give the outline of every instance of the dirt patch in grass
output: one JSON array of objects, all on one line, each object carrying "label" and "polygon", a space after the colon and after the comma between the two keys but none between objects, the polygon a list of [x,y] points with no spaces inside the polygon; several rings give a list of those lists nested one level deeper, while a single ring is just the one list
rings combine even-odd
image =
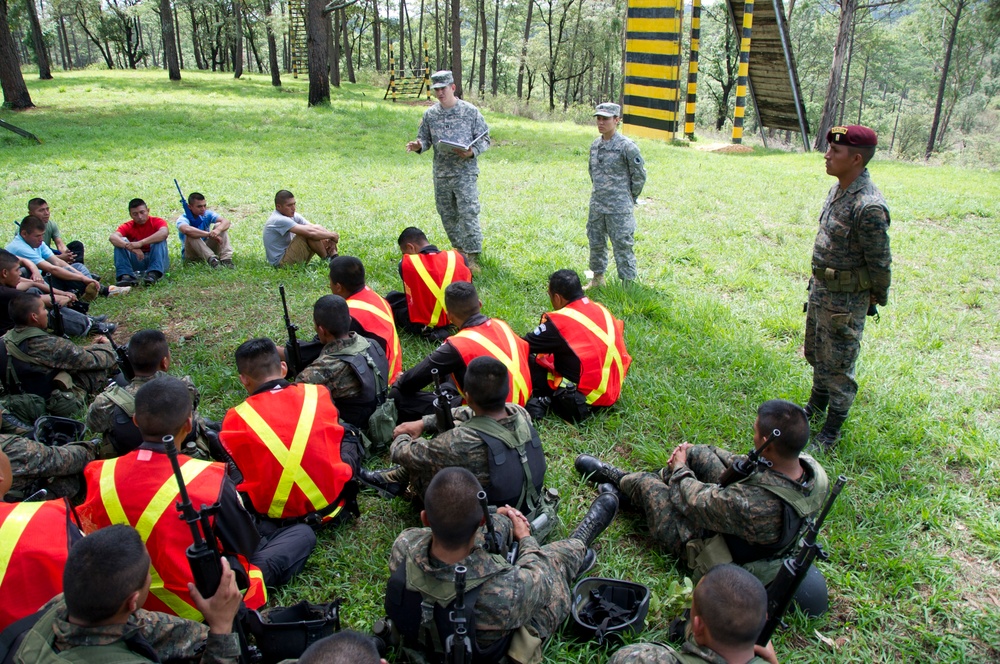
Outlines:
[{"label": "dirt patch in grass", "polygon": [[[1000,565],[995,562],[979,558],[964,551],[942,546],[938,552],[954,561],[959,569],[959,574],[955,576],[965,582],[959,589],[963,600],[976,610],[990,612],[1000,609]],[[959,530],[967,532],[966,527],[959,523]]]}]

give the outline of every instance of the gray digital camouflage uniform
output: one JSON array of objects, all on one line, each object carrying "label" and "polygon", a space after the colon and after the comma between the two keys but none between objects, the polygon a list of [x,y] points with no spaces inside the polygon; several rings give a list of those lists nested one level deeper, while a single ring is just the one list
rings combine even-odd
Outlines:
[{"label": "gray digital camouflage uniform", "polygon": [[82,441],[59,446],[50,446],[16,435],[0,434],[0,449],[10,458],[13,480],[11,492],[18,500],[25,498],[40,488],[44,488],[49,492],[48,499],[59,497],[75,497],[83,487],[83,479],[81,474],[84,468],[96,455],[96,446],[91,443]]},{"label": "gray digital camouflage uniform", "polygon": [[885,200],[866,170],[843,192],[837,183],[831,189],[822,210],[812,258],[813,276],[811,280],[805,334],[805,357],[813,369],[813,390],[822,394],[828,392],[830,410],[847,414],[856,395],[855,363],[858,356],[868,309],[872,296],[879,305],[886,305],[891,278],[891,254],[888,233],[890,218]]},{"label": "gray digital camouflage uniform", "polygon": [[[622,648],[613,655],[607,664],[694,664],[704,662],[711,664],[729,664],[726,659],[714,651],[706,647],[700,646],[690,637],[682,646],[679,651],[665,645],[653,643],[636,644]],[[766,660],[755,656],[745,664],[764,664]]]},{"label": "gray digital camouflage uniform", "polygon": [[589,171],[593,186],[587,225],[587,234],[590,247],[590,269],[596,274],[605,274],[607,267],[607,242],[610,237],[619,278],[624,281],[637,279],[637,266],[633,248],[636,225],[633,209],[646,181],[644,163],[638,147],[629,139],[617,132],[612,139],[607,141],[599,136],[591,145],[589,159]]},{"label": "gray digital camouflage uniform", "polygon": [[[439,102],[425,111],[419,128],[417,137],[421,144],[421,152],[434,147],[433,173],[436,206],[452,246],[465,254],[479,254],[482,249],[482,236],[479,223],[480,209],[477,182],[479,171],[477,161],[478,155],[487,150],[490,144],[488,128],[482,115],[476,107],[460,98],[452,108],[444,109]],[[484,132],[487,133],[470,147],[475,156],[468,158],[460,157],[451,150],[438,145],[441,139],[465,145]]]}]

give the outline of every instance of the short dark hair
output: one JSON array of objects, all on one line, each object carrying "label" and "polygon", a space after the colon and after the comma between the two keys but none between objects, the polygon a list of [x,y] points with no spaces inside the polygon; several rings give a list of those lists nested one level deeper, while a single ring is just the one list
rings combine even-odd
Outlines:
[{"label": "short dark hair", "polygon": [[339,338],[347,335],[350,331],[351,319],[350,310],[344,298],[333,294],[321,296],[313,306],[313,319],[315,324],[324,328],[335,337]]},{"label": "short dark hair", "polygon": [[873,157],[876,151],[876,146],[859,147],[853,146],[848,146],[849,153],[862,155],[862,160],[863,167],[866,167]]},{"label": "short dark hair", "polygon": [[359,292],[365,287],[366,279],[364,264],[359,258],[345,255],[338,255],[330,261],[329,270],[329,277],[331,284],[339,284],[353,294]]},{"label": "short dark hair", "polygon": [[128,356],[133,368],[142,375],[148,375],[155,372],[163,359],[169,356],[170,352],[169,345],[165,336],[160,330],[152,329],[137,331],[128,342]]},{"label": "short dark hair", "polygon": [[129,201],[128,206],[128,210],[130,211],[141,206],[146,206],[148,207],[146,203],[143,199],[139,198],[134,198]]},{"label": "short dark hair", "polygon": [[189,194],[187,200],[189,205],[194,203],[196,201],[202,201],[206,200],[205,196],[198,192],[193,192]]},{"label": "short dark hair", "polygon": [[510,388],[510,375],[503,363],[491,356],[481,356],[473,359],[468,364],[464,380],[464,387],[468,400],[486,411],[498,411],[504,408]]},{"label": "short dark hair", "polygon": [[447,312],[461,318],[466,318],[480,312],[480,306],[479,297],[475,286],[470,282],[452,282],[445,290],[445,308]]},{"label": "short dark hair", "polygon": [[399,236],[397,243],[400,246],[406,243],[412,243],[427,242],[428,238],[422,230],[416,227],[411,226],[404,229]]},{"label": "short dark hair", "polygon": [[19,265],[18,257],[5,249],[0,249],[0,270],[5,269],[11,269]]},{"label": "short dark hair", "polygon": [[344,630],[319,640],[310,645],[298,660],[298,664],[378,664],[380,660],[379,652],[372,638],[352,630]]},{"label": "short dark hair", "polygon": [[262,379],[280,369],[281,359],[274,343],[270,338],[262,337],[248,340],[239,346],[235,352],[235,359],[238,371],[242,375],[248,376],[256,380]]},{"label": "short dark hair", "polygon": [[178,378],[167,375],[162,375],[141,386],[135,395],[135,422],[144,438],[153,438],[158,439],[168,435],[175,435],[192,414],[192,397],[186,384]]},{"label": "short dark hair", "polygon": [[446,547],[452,549],[462,546],[470,540],[482,521],[483,513],[477,495],[482,488],[475,476],[467,469],[453,466],[442,469],[435,474],[426,491],[424,498],[426,515],[432,531],[433,537]]},{"label": "short dark hair", "polygon": [[276,207],[295,197],[289,190],[283,190],[278,191],[275,195],[274,201]]},{"label": "short dark hair", "polygon": [[579,276],[574,270],[566,269],[561,269],[551,274],[549,278],[548,287],[550,293],[559,295],[571,302],[583,297],[584,293]]},{"label": "short dark hair", "polygon": [[808,418],[803,408],[789,401],[775,399],[764,402],[757,410],[757,416],[760,433],[766,438],[773,438],[770,446],[782,457],[791,459],[797,458],[809,441],[810,432]]},{"label": "short dark hair", "polygon": [[42,198],[37,197],[29,200],[27,204],[27,208],[29,213],[33,213],[36,209],[48,203]]},{"label": "short dark hair", "polygon": [[19,225],[19,233],[28,233],[40,231],[44,231],[46,226],[45,222],[35,216],[29,215],[24,217]]},{"label": "short dark hair", "polygon": [[131,594],[143,588],[150,566],[149,555],[138,532],[132,526],[117,524],[100,529],[79,540],[70,548],[63,573],[63,586],[64,598],[70,617],[92,624],[107,620],[116,614]]},{"label": "short dark hair", "polygon": [[39,305],[42,301],[41,296],[36,294],[24,292],[19,292],[10,301],[8,307],[8,314],[15,325],[20,326],[28,326],[31,322],[30,316],[38,311]]},{"label": "short dark hair", "polygon": [[767,617],[767,593],[761,581],[748,571],[734,564],[723,564],[712,567],[698,583],[693,594],[693,603],[697,608],[696,615],[700,616],[714,640],[723,645],[733,647],[752,646],[763,628]]}]

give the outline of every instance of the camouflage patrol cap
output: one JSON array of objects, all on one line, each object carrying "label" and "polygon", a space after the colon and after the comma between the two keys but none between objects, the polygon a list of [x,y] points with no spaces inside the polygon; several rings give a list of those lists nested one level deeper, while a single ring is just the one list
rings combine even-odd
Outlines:
[{"label": "camouflage patrol cap", "polygon": [[593,115],[603,117],[620,117],[621,113],[621,108],[618,104],[612,103],[602,103],[597,105]]},{"label": "camouflage patrol cap", "polygon": [[828,132],[826,137],[828,142],[847,146],[864,148],[867,147],[876,147],[878,142],[876,132],[868,127],[860,125],[850,125],[846,126],[838,126],[834,127]]},{"label": "camouflage patrol cap", "polygon": [[431,83],[430,88],[433,89],[443,88],[454,83],[454,78],[452,72],[449,70],[440,70],[431,75]]}]

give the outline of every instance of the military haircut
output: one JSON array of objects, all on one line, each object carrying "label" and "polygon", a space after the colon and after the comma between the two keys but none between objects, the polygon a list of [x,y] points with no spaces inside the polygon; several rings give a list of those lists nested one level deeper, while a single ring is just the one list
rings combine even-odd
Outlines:
[{"label": "military haircut", "polygon": [[276,206],[281,205],[294,198],[294,195],[288,190],[279,190],[275,195],[274,201]]},{"label": "military haircut", "polygon": [[202,201],[206,200],[205,196],[198,192],[193,192],[188,196],[187,201],[189,205],[193,204],[196,201]]},{"label": "military haircut", "polygon": [[133,592],[143,588],[149,570],[150,558],[141,537],[135,529],[127,525],[117,524],[100,529],[76,542],[70,549],[63,574],[63,592],[69,615],[73,618],[91,624],[104,621],[114,616]]},{"label": "military haircut", "polygon": [[445,308],[447,312],[461,318],[467,318],[475,314],[480,312],[480,303],[477,291],[474,285],[470,282],[452,282],[445,290]]},{"label": "military haircut", "polygon": [[467,469],[460,467],[449,467],[441,470],[435,474],[428,487],[424,497],[425,511],[434,538],[447,548],[455,549],[467,544],[483,520],[483,513],[477,495],[482,488],[474,475]]},{"label": "military haircut", "polygon": [[332,284],[339,284],[352,294],[359,292],[366,286],[366,276],[363,262],[358,257],[339,255],[329,262],[329,279]]},{"label": "military haircut", "polygon": [[154,373],[158,368],[162,360],[170,355],[169,345],[165,336],[160,330],[152,329],[147,329],[135,333],[131,338],[128,344],[128,356],[133,368],[141,374],[146,375]]},{"label": "military haircut", "polygon": [[410,226],[404,229],[399,236],[397,243],[400,247],[401,246],[407,243],[415,243],[428,242],[428,239],[426,235],[420,228]]},{"label": "military haircut", "polygon": [[29,215],[24,217],[19,225],[19,233],[30,233],[40,231],[44,231],[46,226],[45,222],[38,218],[32,215]]},{"label": "military haircut", "polygon": [[192,399],[188,388],[183,381],[173,376],[163,375],[141,386],[135,395],[135,409],[134,420],[144,438],[159,439],[168,435],[175,435],[192,414]]},{"label": "military haircut", "polygon": [[692,616],[699,616],[715,641],[722,645],[733,647],[753,646],[766,621],[767,605],[767,593],[762,583],[747,570],[732,564],[722,564],[714,567],[702,577],[694,590]]},{"label": "military haircut", "polygon": [[134,198],[129,201],[128,206],[128,210],[130,211],[139,207],[144,206],[148,207],[146,203],[143,199],[139,198]]},{"label": "military haircut", "polygon": [[372,638],[352,630],[344,630],[319,640],[310,645],[298,660],[298,664],[377,664],[381,661],[378,650]]},{"label": "military haircut", "polygon": [[35,210],[42,206],[48,203],[42,198],[37,197],[29,200],[27,204],[27,208],[29,212],[29,214],[33,214]]},{"label": "military haircut", "polygon": [[0,249],[0,270],[7,269],[15,269],[19,264],[18,257],[5,249]]},{"label": "military haircut", "polygon": [[40,295],[24,292],[20,292],[12,298],[8,306],[8,314],[15,325],[20,326],[27,326],[31,324],[31,315],[39,312],[39,305],[43,303]]},{"label": "military haircut", "polygon": [[281,358],[273,341],[269,338],[263,337],[248,340],[239,346],[235,352],[235,359],[238,371],[242,375],[258,380],[262,379],[280,370]]},{"label": "military haircut", "polygon": [[758,409],[757,414],[758,424],[760,432],[765,438],[772,439],[770,447],[775,449],[781,457],[792,459],[797,458],[809,441],[810,432],[808,419],[803,408],[789,401],[775,399],[764,402]]},{"label": "military haircut", "polygon": [[464,386],[468,401],[472,402],[485,411],[494,412],[504,409],[510,386],[510,377],[507,368],[496,358],[488,356],[481,356],[475,358],[468,364],[464,381]]},{"label": "military haircut", "polygon": [[313,312],[314,324],[322,327],[335,337],[342,338],[350,332],[351,317],[349,308],[344,298],[331,294],[320,297],[314,305]]},{"label": "military haircut", "polygon": [[876,146],[859,147],[853,146],[847,146],[850,153],[853,154],[858,154],[862,156],[862,163],[863,167],[866,167],[873,157],[876,151]]},{"label": "military haircut", "polygon": [[549,277],[548,287],[549,293],[559,295],[569,301],[573,301],[583,297],[584,293],[579,276],[574,270],[566,269],[562,269],[555,272]]}]

